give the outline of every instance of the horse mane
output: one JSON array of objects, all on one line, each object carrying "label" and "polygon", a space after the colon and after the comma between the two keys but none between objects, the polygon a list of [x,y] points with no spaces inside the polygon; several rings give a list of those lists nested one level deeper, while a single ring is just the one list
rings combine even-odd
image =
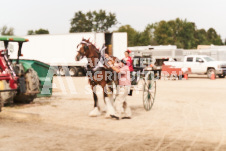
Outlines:
[{"label": "horse mane", "polygon": [[96,45],[91,42],[89,37],[89,39],[84,39],[83,37],[82,42],[85,42],[90,45],[96,50],[99,52],[100,50],[96,48]]}]

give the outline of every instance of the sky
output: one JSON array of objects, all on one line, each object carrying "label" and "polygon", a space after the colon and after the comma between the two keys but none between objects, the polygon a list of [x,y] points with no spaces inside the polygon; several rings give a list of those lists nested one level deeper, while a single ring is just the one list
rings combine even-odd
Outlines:
[{"label": "sky", "polygon": [[199,30],[203,28],[207,30],[212,27],[220,34],[222,39],[226,38],[226,0],[138,0],[68,0],[0,0],[0,27],[5,26],[14,28],[14,34],[20,36],[26,35],[28,30],[36,30],[41,28],[49,30],[50,34],[64,34],[69,33],[70,25],[70,20],[74,17],[75,12],[80,11],[84,12],[98,10],[102,9],[116,14],[117,20],[121,23],[114,27],[116,29],[121,26],[128,24],[138,31],[144,30],[147,25],[164,20],[173,20],[177,18],[183,19],[187,19],[187,21],[194,22]]}]

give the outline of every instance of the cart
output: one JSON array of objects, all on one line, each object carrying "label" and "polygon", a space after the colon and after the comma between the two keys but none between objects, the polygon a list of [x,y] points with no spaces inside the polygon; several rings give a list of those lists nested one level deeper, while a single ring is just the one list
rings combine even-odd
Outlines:
[{"label": "cart", "polygon": [[[150,111],[154,103],[156,95],[156,80],[155,76],[154,71],[144,70],[146,71],[140,72],[139,71],[135,74],[139,76],[132,78],[132,84],[131,91],[132,91],[134,86],[141,82],[142,84],[142,97],[144,109],[147,111]],[[134,77],[135,73],[134,75],[131,75]],[[131,94],[132,96],[132,93]]]}]

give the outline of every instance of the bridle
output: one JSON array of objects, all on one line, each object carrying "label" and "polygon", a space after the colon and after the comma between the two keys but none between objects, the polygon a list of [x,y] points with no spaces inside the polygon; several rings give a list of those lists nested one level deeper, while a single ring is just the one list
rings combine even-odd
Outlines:
[{"label": "bridle", "polygon": [[[86,56],[88,49],[89,51],[89,46],[92,45],[92,44],[85,41],[81,41],[77,46],[77,49],[80,45],[84,44],[83,48],[84,46],[84,52],[79,51],[77,52],[81,55],[81,59],[85,56]],[[98,48],[97,50],[95,46],[96,52],[97,53],[99,57],[97,58],[100,58],[100,54],[98,50]],[[94,58],[94,55],[93,55],[91,56],[90,57],[90,58]]]},{"label": "bridle", "polygon": [[86,54],[89,49],[89,45],[92,45],[90,43],[83,41],[82,41],[77,45],[77,49],[80,45],[84,44],[83,48],[84,46],[84,52],[81,52],[79,49],[78,53],[82,56],[82,59],[85,55],[86,57]]}]

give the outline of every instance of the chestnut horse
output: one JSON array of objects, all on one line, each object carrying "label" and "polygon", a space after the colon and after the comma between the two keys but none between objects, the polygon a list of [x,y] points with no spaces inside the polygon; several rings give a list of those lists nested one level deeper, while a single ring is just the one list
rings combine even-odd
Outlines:
[{"label": "chestnut horse", "polygon": [[[117,84],[117,79],[116,81],[117,74],[111,70],[107,70],[107,63],[104,64],[105,67],[100,68],[100,70],[96,71],[92,71],[97,65],[101,57],[102,57],[99,51],[94,44],[83,38],[81,42],[78,46],[78,53],[75,58],[76,61],[78,61],[85,57],[88,59],[87,71],[86,75],[87,75],[89,79],[89,83],[91,86],[93,93],[94,104],[94,108],[89,114],[89,116],[97,116],[101,114],[99,105],[98,104],[98,98],[96,92],[96,86],[99,85],[102,87],[103,91],[103,95],[106,107],[106,117],[110,117],[110,115],[115,115],[115,111],[113,107],[113,89],[112,85],[113,81]],[[113,57],[114,61],[116,61],[116,57]]]}]

